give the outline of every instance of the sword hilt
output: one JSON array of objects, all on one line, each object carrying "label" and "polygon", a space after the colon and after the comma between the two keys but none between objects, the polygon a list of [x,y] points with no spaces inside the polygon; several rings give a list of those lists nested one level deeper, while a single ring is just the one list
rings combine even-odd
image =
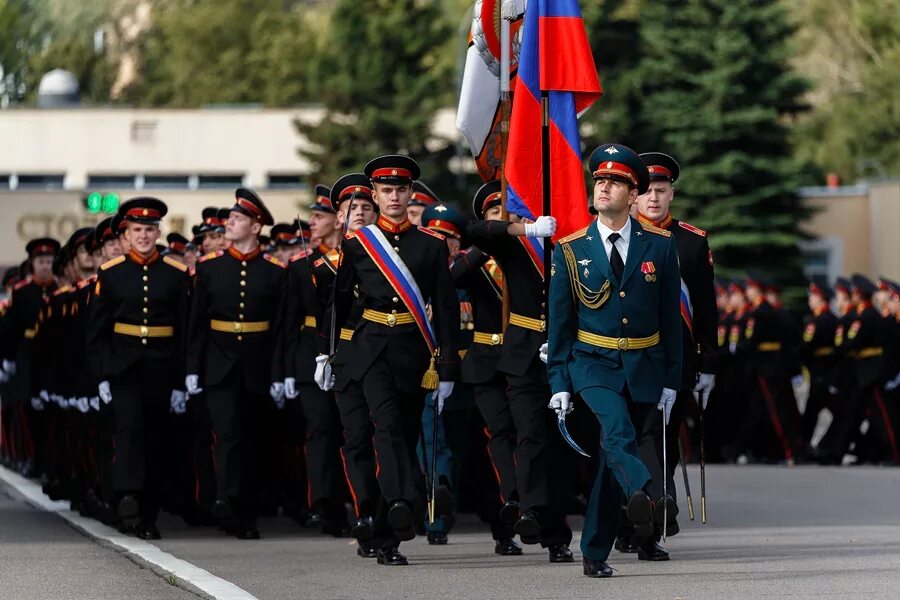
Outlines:
[{"label": "sword hilt", "polygon": [[705,496],[701,498],[701,523],[705,525],[707,523],[706,500]]},{"label": "sword hilt", "polygon": [[693,503],[691,495],[687,495],[688,510],[690,522],[695,520],[695,515]]}]

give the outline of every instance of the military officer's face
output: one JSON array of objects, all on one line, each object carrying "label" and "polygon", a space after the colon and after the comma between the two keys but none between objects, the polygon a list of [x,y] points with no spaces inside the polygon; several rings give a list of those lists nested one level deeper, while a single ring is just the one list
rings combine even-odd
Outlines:
[{"label": "military officer's face", "polygon": [[627,212],[629,207],[634,203],[637,197],[637,190],[626,183],[615,179],[607,178],[600,178],[595,181],[594,190],[594,207],[599,213],[616,214]]},{"label": "military officer's face", "polygon": [[405,184],[399,185],[376,183],[374,185],[374,197],[382,215],[392,220],[399,222],[406,218],[407,212],[408,204],[413,192],[411,185]]},{"label": "military officer's face", "polygon": [[261,224],[257,221],[242,213],[233,210],[230,213],[225,226],[226,231],[224,237],[227,242],[244,242],[248,240],[257,238],[261,229]]},{"label": "military officer's face", "polygon": [[333,214],[317,210],[311,213],[309,224],[312,238],[324,239],[333,234],[338,228],[337,217]]},{"label": "military officer's face", "polygon": [[644,215],[655,221],[661,220],[668,215],[675,192],[673,185],[667,181],[655,181],[650,183],[647,193],[638,196],[636,201],[637,209]]},{"label": "military officer's face", "polygon": [[426,207],[419,205],[411,205],[407,207],[407,216],[411,223],[418,226],[422,226],[422,217]]},{"label": "military officer's face", "polygon": [[51,278],[53,274],[52,271],[54,259],[53,255],[40,255],[33,258],[31,262],[32,263],[33,275],[35,278],[45,280]]},{"label": "military officer's face", "polygon": [[140,223],[129,222],[127,226],[125,237],[128,239],[132,249],[142,255],[147,256],[151,254],[155,249],[156,243],[160,236],[160,231],[159,226]]},{"label": "military officer's face", "polygon": [[338,220],[342,227],[347,222],[347,230],[353,232],[375,222],[377,218],[377,213],[374,206],[371,202],[363,200],[354,200],[351,202],[346,202],[341,203]]}]

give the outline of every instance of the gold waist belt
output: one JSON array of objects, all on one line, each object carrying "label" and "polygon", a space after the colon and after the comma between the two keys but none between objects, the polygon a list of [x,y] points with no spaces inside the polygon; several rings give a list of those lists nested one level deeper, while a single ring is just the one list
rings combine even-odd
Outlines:
[{"label": "gold waist belt", "polygon": [[499,333],[490,333],[478,332],[474,332],[473,343],[495,346],[503,344],[503,334]]},{"label": "gold waist belt", "polygon": [[118,334],[143,338],[165,338],[174,336],[174,326],[157,326],[135,325],[117,322],[114,325],[113,331]]},{"label": "gold waist belt", "polygon": [[515,325],[527,329],[537,332],[542,333],[546,332],[546,321],[542,319],[536,319],[513,313],[509,313],[509,324]]},{"label": "gold waist belt", "polygon": [[883,347],[870,347],[861,349],[857,352],[855,357],[858,359],[862,359],[880,356],[883,354]]},{"label": "gold waist belt", "polygon": [[37,329],[25,329],[24,332],[24,338],[27,339],[31,339],[35,338],[37,333]]},{"label": "gold waist belt", "polygon": [[782,347],[781,342],[764,342],[757,345],[757,350],[763,352],[771,352],[780,351]]},{"label": "gold waist belt", "polygon": [[832,347],[822,347],[813,351],[813,356],[818,357],[834,355],[835,349]]},{"label": "gold waist belt", "polygon": [[271,323],[267,321],[257,322],[237,322],[216,320],[214,319],[210,321],[210,328],[214,331],[237,334],[248,333],[255,333],[268,331]]},{"label": "gold waist belt", "polygon": [[340,339],[346,341],[351,341],[355,330],[344,328],[340,328]]},{"label": "gold waist belt", "polygon": [[410,313],[385,313],[371,309],[365,308],[362,317],[367,320],[391,327],[398,325],[415,323],[414,316]]},{"label": "gold waist belt", "polygon": [[314,316],[306,316],[304,319],[303,327],[310,327],[315,328],[317,325],[316,317]]},{"label": "gold waist belt", "polygon": [[632,338],[617,338],[599,335],[584,331],[579,329],[577,333],[577,339],[582,342],[598,347],[623,351],[643,349],[649,348],[658,344],[660,340],[659,331],[648,337]]}]

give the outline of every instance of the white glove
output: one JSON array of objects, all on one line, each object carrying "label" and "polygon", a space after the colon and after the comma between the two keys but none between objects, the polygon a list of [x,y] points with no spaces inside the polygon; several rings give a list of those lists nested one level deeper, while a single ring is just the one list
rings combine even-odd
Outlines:
[{"label": "white glove", "polygon": [[103,381],[98,384],[98,390],[100,399],[106,404],[110,403],[112,399],[109,382],[107,381]]},{"label": "white glove", "polygon": [[59,407],[64,409],[69,408],[78,408],[78,398],[74,397],[68,398],[68,399],[61,396],[57,396],[56,402]]},{"label": "white glove", "polygon": [[296,388],[296,379],[292,377],[289,377],[284,380],[284,394],[287,399],[294,399],[298,397],[299,393]]},{"label": "white glove", "polygon": [[557,225],[556,219],[551,216],[539,216],[533,224],[525,224],[525,234],[529,237],[550,237],[555,233]]},{"label": "white glove", "polygon": [[733,355],[736,354],[737,347],[737,343],[729,343],[729,353]]},{"label": "white glove", "polygon": [[676,397],[676,391],[669,388],[663,388],[659,402],[657,406],[658,410],[663,411],[665,419],[665,423],[668,424],[671,416],[671,410],[674,404]]},{"label": "white glove", "polygon": [[2,362],[2,367],[5,372],[10,376],[15,375],[17,367],[16,362],[5,359]]},{"label": "white glove", "polygon": [[334,385],[334,378],[331,365],[328,360],[328,355],[320,354],[315,359],[317,364],[314,376],[314,380],[323,391],[330,391]]},{"label": "white glove", "polygon": [[804,378],[802,374],[798,375],[796,375],[791,378],[791,384],[793,388],[797,388],[803,385],[804,383]]},{"label": "white glove", "polygon": [[539,357],[542,362],[546,365],[548,358],[548,343],[544,342],[541,346],[539,350]]},{"label": "white glove", "polygon": [[562,414],[566,415],[574,411],[574,406],[571,400],[571,394],[568,392],[558,392],[552,395],[549,405],[549,408],[553,409],[558,414]]},{"label": "white glove", "polygon": [[89,403],[91,408],[95,411],[99,412],[100,408],[100,400],[98,396],[94,396],[89,399]]},{"label": "white glove", "polygon": [[0,369],[0,383],[7,383],[9,380],[9,374],[7,374],[4,370]]},{"label": "white glove", "polygon": [[172,390],[170,397],[170,412],[177,415],[181,415],[186,413],[187,395],[184,391],[178,390]]},{"label": "white glove", "polygon": [[39,394],[38,394],[42,401],[46,404],[50,402],[50,398],[49,394],[47,390],[40,390]]},{"label": "white glove", "polygon": [[89,401],[87,397],[80,397],[77,401],[77,408],[82,414],[86,414],[90,409],[90,405]]},{"label": "white glove", "polygon": [[195,374],[188,374],[185,379],[185,387],[188,395],[196,395],[201,394],[203,390],[199,386],[199,376]]},{"label": "white glove", "polygon": [[436,394],[437,400],[437,410],[439,415],[441,414],[444,406],[445,400],[452,395],[455,384],[455,382],[447,382],[441,381]]},{"label": "white glove", "polygon": [[270,395],[275,403],[277,408],[280,410],[284,407],[284,384],[280,381],[275,381],[270,386]]},{"label": "white glove", "polygon": [[698,398],[701,404],[701,410],[705,410],[712,390],[715,386],[715,374],[700,373],[696,384],[693,391],[698,394]]},{"label": "white glove", "polygon": [[36,411],[44,411],[44,405],[43,400],[39,397],[31,397],[31,404],[32,408]]},{"label": "white glove", "polygon": [[886,391],[892,391],[897,388],[900,384],[900,372],[894,378],[886,383],[885,388]]}]

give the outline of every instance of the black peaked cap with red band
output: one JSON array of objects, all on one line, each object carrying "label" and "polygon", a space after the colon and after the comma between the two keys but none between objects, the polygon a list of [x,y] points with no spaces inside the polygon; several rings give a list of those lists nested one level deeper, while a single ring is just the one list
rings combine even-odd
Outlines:
[{"label": "black peaked cap with red band", "polygon": [[621,144],[609,143],[597,147],[591,154],[589,160],[589,168],[594,180],[608,178],[627,183],[635,187],[640,195],[647,191],[650,182],[649,173],[646,166],[636,152],[630,148]]},{"label": "black peaked cap with red band", "polygon": [[88,244],[90,236],[93,232],[95,228],[88,227],[77,229],[70,237],[66,243],[66,247],[70,255],[74,256],[77,252],[78,248],[83,245],[90,251]]},{"label": "black peaked cap with red band", "polygon": [[115,217],[107,217],[98,223],[95,229],[95,237],[100,245],[109,240],[115,239],[117,236],[117,232],[112,229],[112,222]]},{"label": "black peaked cap with red band", "polygon": [[274,225],[274,219],[257,194],[253,191],[247,188],[240,187],[235,191],[236,203],[230,210],[239,212],[258,221],[263,225]]},{"label": "black peaked cap with red band", "polygon": [[296,228],[294,223],[278,223],[271,228],[269,233],[271,240],[276,246],[293,245],[297,243],[298,239],[296,235]]},{"label": "black peaked cap with red band", "polygon": [[473,199],[472,209],[473,213],[478,220],[483,220],[486,212],[494,206],[501,204],[502,198],[501,194],[502,186],[501,181],[497,180],[492,180],[481,186],[476,193]]},{"label": "black peaked cap with red band", "polygon": [[420,167],[416,161],[406,155],[384,155],[371,160],[364,166],[364,173],[372,182],[395,185],[409,184],[420,178]]},{"label": "black peaked cap with red band", "polygon": [[184,255],[190,241],[184,236],[177,232],[172,232],[167,235],[166,240],[170,251],[179,255]]},{"label": "black peaked cap with red band", "polygon": [[833,291],[828,282],[827,276],[823,275],[814,275],[809,279],[808,292],[811,294],[818,295],[827,301],[830,301],[833,296]]},{"label": "black peaked cap with red band", "polygon": [[640,153],[640,158],[647,167],[649,175],[651,181],[668,181],[673,184],[678,179],[680,172],[680,166],[674,158],[666,154],[658,152]]},{"label": "black peaked cap with red band", "polygon": [[168,209],[166,204],[162,201],[153,197],[138,197],[129,200],[120,206],[118,213],[124,221],[143,224],[158,225],[160,221],[167,213]]},{"label": "black peaked cap with red band", "polygon": [[409,204],[415,206],[431,206],[441,202],[437,195],[425,184],[420,181],[413,181],[413,192]]},{"label": "black peaked cap with red band", "polygon": [[333,206],[339,208],[341,203],[352,199],[356,200],[358,199],[367,200],[374,204],[372,185],[369,177],[362,173],[350,173],[339,178],[333,185],[330,192],[330,199]]},{"label": "black peaked cap with red band", "polygon": [[314,203],[310,206],[310,210],[315,211],[323,212],[331,214],[336,214],[336,209],[331,199],[331,192],[330,188],[321,184],[315,185],[315,198]]},{"label": "black peaked cap with red band", "polygon": [[61,246],[60,242],[55,239],[47,237],[43,237],[30,240],[26,245],[26,252],[30,259],[37,256],[48,255],[55,256],[60,252]]}]

